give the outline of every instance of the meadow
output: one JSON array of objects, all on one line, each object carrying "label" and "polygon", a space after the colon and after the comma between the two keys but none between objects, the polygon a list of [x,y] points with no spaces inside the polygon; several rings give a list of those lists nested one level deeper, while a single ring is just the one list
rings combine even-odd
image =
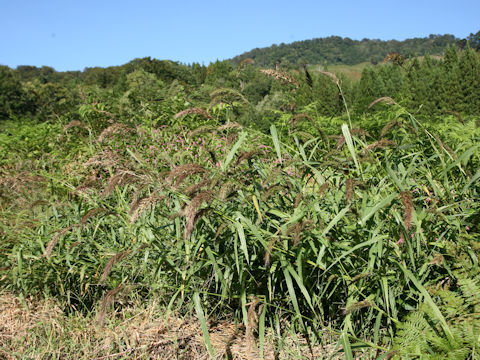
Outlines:
[{"label": "meadow", "polygon": [[[153,77],[137,71],[128,76],[130,89],[120,94],[93,86],[78,86],[71,91],[78,104],[71,106],[69,116],[56,113],[47,121],[12,119],[1,122],[0,145],[0,286],[4,307],[0,329],[0,358],[219,358],[474,359],[480,355],[479,221],[480,217],[480,130],[475,115],[419,115],[387,95],[372,101],[365,113],[355,114],[338,78],[331,72],[318,73],[338,92],[340,111],[334,116],[323,116],[309,104],[292,111],[288,101],[276,101],[271,94],[268,114],[260,104],[254,107],[242,91],[219,87],[195,99],[185,97],[185,89],[176,82],[158,92]],[[273,70],[267,73],[285,94],[300,93],[298,73],[282,74]],[[259,122],[270,113],[268,126],[253,126],[246,118]]]}]

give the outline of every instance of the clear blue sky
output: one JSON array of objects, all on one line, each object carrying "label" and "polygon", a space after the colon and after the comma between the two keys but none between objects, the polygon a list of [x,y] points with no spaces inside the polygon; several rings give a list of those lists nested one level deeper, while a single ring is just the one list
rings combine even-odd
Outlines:
[{"label": "clear blue sky", "polygon": [[385,1],[309,1],[305,0],[277,1],[207,1],[179,0],[175,1],[121,0],[0,0],[0,64],[15,67],[19,65],[51,66],[58,70],[81,70],[86,67],[99,66],[121,65],[135,58],[149,56],[160,59],[168,59],[185,63],[197,62],[206,64],[217,59],[227,59],[257,47],[265,47],[271,45],[334,35],[356,39],[369,38],[402,40],[407,38],[448,33],[463,38],[480,30],[480,0],[428,1],[419,0]]}]

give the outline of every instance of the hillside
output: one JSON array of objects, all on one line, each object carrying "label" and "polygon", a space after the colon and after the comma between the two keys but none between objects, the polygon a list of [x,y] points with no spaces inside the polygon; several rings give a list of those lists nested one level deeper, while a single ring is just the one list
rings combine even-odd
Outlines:
[{"label": "hillside", "polygon": [[407,39],[402,41],[392,40],[385,41],[376,39],[369,39],[355,40],[334,36],[294,42],[290,44],[273,45],[265,48],[256,48],[233,58],[232,61],[237,64],[247,58],[253,59],[256,65],[262,67],[272,67],[279,63],[284,66],[297,66],[305,64],[337,64],[352,65],[364,62],[378,63],[389,53],[397,52],[405,56],[419,56],[427,54],[434,55],[442,54],[446,47],[459,41],[455,36],[447,34],[445,35],[432,35],[428,37]]},{"label": "hillside", "polygon": [[49,67],[20,66],[15,69],[0,65],[0,320],[0,359],[61,359],[293,359],[480,359],[479,335],[480,323],[480,124],[480,59],[475,47],[446,46],[442,56],[423,56],[405,60],[398,56],[375,66],[366,61],[355,65],[311,63],[304,69],[262,69],[248,60],[236,67],[229,59],[204,66],[149,58],[135,59],[121,66],[88,68],[81,72],[58,72]]}]

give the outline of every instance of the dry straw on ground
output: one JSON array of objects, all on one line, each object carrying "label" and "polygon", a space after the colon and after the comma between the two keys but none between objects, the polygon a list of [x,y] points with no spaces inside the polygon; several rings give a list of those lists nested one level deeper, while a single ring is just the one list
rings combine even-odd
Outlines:
[{"label": "dry straw on ground", "polygon": [[[44,358],[52,356],[62,359],[170,359],[203,360],[211,359],[204,344],[199,322],[195,317],[182,318],[172,313],[167,314],[156,303],[152,303],[118,309],[112,314],[108,314],[108,326],[106,313],[103,318],[104,326],[91,321],[91,317],[79,314],[65,315],[59,305],[49,300],[25,299],[26,308],[17,297],[10,294],[1,294],[0,299],[0,359],[11,360],[21,358]],[[256,335],[258,324],[258,316],[263,306],[253,299],[248,310],[248,329],[232,321],[223,320],[218,322],[208,321],[210,341],[215,351],[214,359],[253,360],[261,359]],[[298,334],[292,334],[282,338],[282,346],[275,351],[275,345],[278,340],[272,331],[268,330],[265,338],[264,359],[341,359],[335,344],[337,339],[329,334],[325,336],[325,345],[314,346],[311,354],[304,338]],[[105,308],[115,300],[111,293],[103,305]],[[47,328],[50,336],[44,335]]]}]

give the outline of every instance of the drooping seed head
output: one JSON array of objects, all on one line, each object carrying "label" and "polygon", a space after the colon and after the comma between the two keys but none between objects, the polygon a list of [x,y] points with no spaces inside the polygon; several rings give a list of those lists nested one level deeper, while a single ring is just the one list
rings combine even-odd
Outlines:
[{"label": "drooping seed head", "polygon": [[197,107],[193,107],[185,110],[181,111],[174,115],[174,119],[177,119],[184,116],[192,114],[200,115],[205,117],[209,119],[213,119],[213,117],[205,110],[201,108]]},{"label": "drooping seed head", "polygon": [[393,104],[397,104],[396,103],[391,97],[385,96],[376,99],[369,104],[368,109],[369,109],[375,105],[379,103],[389,104],[389,105]]},{"label": "drooping seed head", "polygon": [[131,250],[125,250],[114,255],[109,261],[105,267],[103,271],[102,275],[100,279],[100,283],[104,283],[110,271],[114,265],[118,262],[119,262],[128,256],[131,252]]}]

